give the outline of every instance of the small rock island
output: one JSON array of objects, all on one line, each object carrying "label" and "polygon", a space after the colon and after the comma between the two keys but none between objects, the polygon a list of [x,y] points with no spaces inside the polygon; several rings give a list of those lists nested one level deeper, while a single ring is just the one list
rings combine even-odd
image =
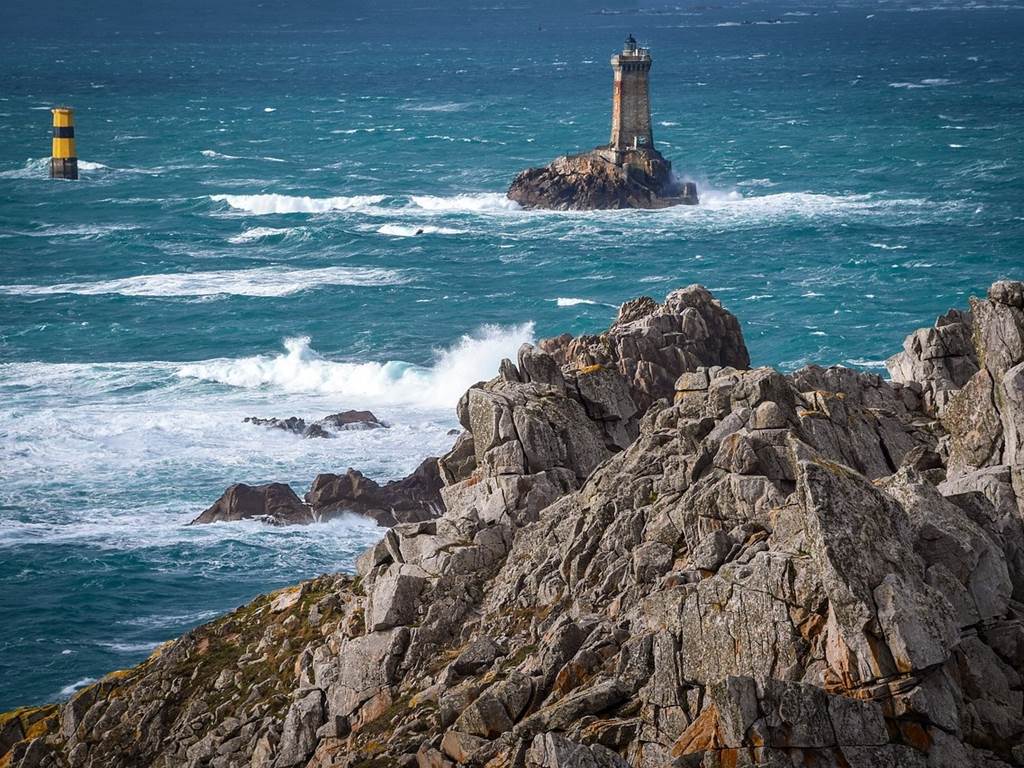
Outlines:
[{"label": "small rock island", "polygon": [[650,115],[649,76],[652,60],[649,50],[638,46],[633,36],[629,35],[621,52],[612,56],[611,63],[614,74],[611,136],[609,143],[585,153],[558,157],[546,167],[528,169],[520,173],[511,184],[507,196],[527,209],[580,210],[638,208],[652,209],[699,202],[696,183],[676,181],[671,172],[671,163],[655,149]]}]

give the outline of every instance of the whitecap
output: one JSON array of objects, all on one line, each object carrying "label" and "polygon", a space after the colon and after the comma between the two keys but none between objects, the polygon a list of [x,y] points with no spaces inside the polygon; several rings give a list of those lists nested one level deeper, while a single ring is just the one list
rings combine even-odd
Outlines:
[{"label": "whitecap", "polygon": [[441,408],[454,405],[466,389],[475,382],[491,378],[503,358],[513,356],[521,344],[533,341],[533,323],[511,326],[486,325],[473,335],[464,335],[450,348],[437,351],[432,366],[419,366],[400,361],[378,362],[344,362],[325,359],[312,348],[308,337],[289,338],[285,342],[285,353],[276,355],[218,359],[181,366],[176,373],[179,378],[204,380],[239,388],[271,388],[288,392],[328,394],[366,404],[412,405]]},{"label": "whitecap", "polygon": [[556,299],[549,299],[549,301],[553,301],[560,306],[578,306],[581,304],[587,304],[595,306],[601,303],[592,299],[583,299],[567,298],[560,296]]},{"label": "whitecap", "polygon": [[410,196],[409,201],[417,208],[434,212],[452,212],[485,213],[522,210],[519,204],[511,200],[504,193],[477,193],[473,194],[459,194],[447,197],[437,196]]},{"label": "whitecap", "polygon": [[222,153],[209,149],[203,149],[200,154],[208,158],[230,160],[235,160],[244,159],[241,157]]},{"label": "whitecap", "polygon": [[0,172],[0,178],[17,179],[42,178],[48,178],[50,163],[50,158],[35,158],[26,160],[25,164],[21,167]]},{"label": "whitecap", "polygon": [[241,244],[253,242],[267,238],[287,235],[288,233],[296,230],[297,228],[256,227],[245,230],[239,234],[229,237],[228,241],[235,244]]},{"label": "whitecap", "polygon": [[444,103],[408,104],[404,105],[400,108],[407,111],[422,112],[452,112],[461,111],[470,105],[456,102],[442,102]]},{"label": "whitecap", "polygon": [[429,225],[410,225],[392,224],[388,223],[381,226],[375,231],[379,234],[395,237],[414,237],[418,235],[429,234],[452,235],[463,234],[465,230]]},{"label": "whitecap", "polygon": [[79,690],[97,681],[97,679],[92,677],[86,677],[72,683],[60,689],[55,698],[62,699],[67,699]]},{"label": "whitecap", "polygon": [[395,285],[408,281],[402,273],[392,270],[376,268],[332,267],[313,269],[285,269],[278,267],[264,267],[255,269],[153,274],[90,282],[68,283],[52,285],[0,285],[0,294],[15,295],[43,295],[66,294],[89,295],[118,294],[128,296],[153,297],[208,296],[223,294],[256,297],[275,297],[286,296],[322,285],[371,286]]},{"label": "whitecap", "polygon": [[867,244],[871,247],[883,250],[905,250],[909,246],[903,245],[891,245],[883,243],[873,242]]},{"label": "whitecap", "polygon": [[212,201],[225,203],[232,208],[256,215],[299,213],[323,213],[333,211],[359,211],[378,204],[386,198],[382,195],[341,196],[325,198],[316,198],[304,196],[292,196],[277,194],[237,195],[220,194],[209,196]]}]

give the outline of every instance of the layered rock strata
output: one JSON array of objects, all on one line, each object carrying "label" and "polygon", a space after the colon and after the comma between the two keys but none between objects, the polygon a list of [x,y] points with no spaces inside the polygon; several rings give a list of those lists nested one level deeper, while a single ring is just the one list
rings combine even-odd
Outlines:
[{"label": "layered rock strata", "polygon": [[972,343],[943,347],[977,367],[918,353],[936,347],[909,341],[893,382],[847,369],[811,367],[786,375],[767,368],[748,369],[738,325],[701,289],[688,289],[688,308],[736,333],[679,333],[672,347],[647,342],[666,319],[647,300],[627,305],[607,335],[523,350],[493,380],[471,387],[457,412],[465,431],[439,465],[446,511],[437,519],[397,525],[359,559],[357,578],[325,577],[261,599],[166,646],[138,668],[110,675],[58,707],[23,710],[0,718],[6,764],[18,768],[50,766],[250,766],[257,768],[388,766],[573,768],[767,766],[919,767],[1024,765],[1024,546],[1021,474],[1024,284],[998,283],[957,320]]}]

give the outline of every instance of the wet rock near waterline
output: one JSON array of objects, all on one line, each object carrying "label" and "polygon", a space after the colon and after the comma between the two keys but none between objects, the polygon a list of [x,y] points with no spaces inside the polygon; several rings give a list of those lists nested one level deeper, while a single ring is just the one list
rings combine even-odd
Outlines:
[{"label": "wet rock near waterline", "polygon": [[217,501],[193,520],[190,524],[203,524],[217,522],[231,522],[250,519],[275,525],[307,524],[315,521],[312,511],[295,493],[289,485],[281,483],[271,483],[253,486],[242,483],[236,483],[228,488]]},{"label": "wet rock near waterline", "polygon": [[330,438],[340,431],[360,431],[387,428],[388,425],[381,421],[371,411],[357,410],[349,410],[330,415],[314,422],[309,422],[299,417],[278,418],[246,417],[242,422],[273,429],[278,429],[308,438]]},{"label": "wet rock near waterline", "polygon": [[436,456],[425,460],[406,478],[381,485],[351,467],[343,474],[324,473],[317,476],[305,498],[317,517],[325,520],[349,512],[367,516],[386,526],[432,519],[440,515],[444,508],[440,492],[442,485]]}]

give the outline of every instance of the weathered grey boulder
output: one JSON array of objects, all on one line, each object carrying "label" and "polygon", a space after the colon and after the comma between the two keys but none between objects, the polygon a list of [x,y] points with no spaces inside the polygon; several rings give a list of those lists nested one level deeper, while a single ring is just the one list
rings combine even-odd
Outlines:
[{"label": "weathered grey boulder", "polygon": [[554,357],[557,362],[574,370],[588,371],[600,366],[616,369],[627,379],[635,405],[642,413],[657,399],[672,396],[676,379],[684,372],[703,366],[730,366],[741,369],[749,367],[749,357],[738,322],[703,286],[694,285],[670,293],[662,305],[646,296],[623,304],[616,320],[608,331],[598,336],[562,337],[540,342],[540,347]]},{"label": "weathered grey boulder", "polygon": [[903,351],[886,360],[886,365],[894,382],[907,384],[914,382],[923,388],[925,410],[934,415],[941,415],[948,401],[949,394],[965,385],[978,369],[978,359],[971,340],[972,330],[972,319],[970,314],[957,310],[951,310],[938,318],[933,328],[919,329],[904,340]]},{"label": "weathered grey boulder", "polygon": [[314,689],[292,703],[288,710],[283,723],[280,743],[274,763],[275,768],[288,768],[306,763],[314,751],[317,743],[316,733],[324,720],[323,701],[323,691]]}]

